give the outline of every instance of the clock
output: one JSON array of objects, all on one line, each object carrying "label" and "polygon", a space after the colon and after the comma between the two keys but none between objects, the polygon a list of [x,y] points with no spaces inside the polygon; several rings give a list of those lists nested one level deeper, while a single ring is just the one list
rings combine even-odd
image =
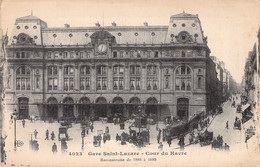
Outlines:
[{"label": "clock", "polygon": [[99,44],[97,48],[97,52],[100,54],[105,54],[106,53],[108,49],[106,44]]}]

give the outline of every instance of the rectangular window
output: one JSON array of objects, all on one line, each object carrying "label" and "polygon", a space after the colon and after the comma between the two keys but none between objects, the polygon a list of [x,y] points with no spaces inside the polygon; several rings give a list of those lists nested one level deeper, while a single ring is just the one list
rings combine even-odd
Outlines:
[{"label": "rectangular window", "polygon": [[88,76],[86,79],[85,87],[86,85],[86,90],[89,90],[90,88],[90,78]]},{"label": "rectangular window", "polygon": [[58,80],[59,79],[55,78],[53,80],[53,90],[57,90],[58,86]]},{"label": "rectangular window", "polygon": [[21,81],[21,90],[25,90],[25,89],[26,85],[25,87],[26,83],[26,82],[24,78],[22,78]]},{"label": "rectangular window", "polygon": [[84,56],[83,52],[80,52],[80,58],[84,58]]},{"label": "rectangular window", "polygon": [[74,58],[74,52],[70,52],[70,58]]},{"label": "rectangular window", "polygon": [[16,89],[19,90],[21,89],[20,84],[21,86],[20,80],[21,82],[20,78],[17,78],[16,83]]},{"label": "rectangular window", "polygon": [[65,59],[68,58],[68,52],[66,52],[65,51],[64,56]]},{"label": "rectangular window", "polygon": [[69,74],[69,67],[67,66],[68,67],[64,67],[64,74],[67,75]]},{"label": "rectangular window", "polygon": [[70,74],[74,74],[74,68],[72,67],[70,67]]},{"label": "rectangular window", "polygon": [[175,90],[180,90],[181,80],[180,78],[176,78],[175,86]]},{"label": "rectangular window", "polygon": [[136,66],[136,74],[139,75],[140,73],[140,66]]},{"label": "rectangular window", "polygon": [[124,69],[123,66],[119,66],[119,74],[123,74],[124,73]]},{"label": "rectangular window", "polygon": [[58,58],[59,57],[59,53],[57,52],[54,53],[54,58]]},{"label": "rectangular window", "polygon": [[140,77],[137,77],[136,80],[136,90],[140,90]]},{"label": "rectangular window", "polygon": [[169,77],[167,75],[165,78],[165,89],[169,89]]},{"label": "rectangular window", "polygon": [[113,88],[114,90],[118,90],[118,84],[119,86],[118,82],[120,82],[117,80],[119,79],[114,77],[113,82]]},{"label": "rectangular window", "polygon": [[73,90],[74,88],[74,79],[72,78],[69,79],[70,85],[70,90]]},{"label": "rectangular window", "polygon": [[88,52],[86,52],[86,58],[90,58],[90,53]]},{"label": "rectangular window", "polygon": [[113,69],[113,74],[118,74],[118,66],[114,66]]},{"label": "rectangular window", "polygon": [[147,57],[150,58],[151,56],[151,52],[149,51],[147,51]]},{"label": "rectangular window", "polygon": [[101,90],[101,77],[98,77],[97,80],[97,90]]},{"label": "rectangular window", "polygon": [[57,67],[53,67],[53,75],[57,75],[58,73]]},{"label": "rectangular window", "polygon": [[106,90],[107,86],[107,82],[106,78],[103,77],[102,80],[102,90]]},{"label": "rectangular window", "polygon": [[20,52],[16,52],[16,58],[20,58]]},{"label": "rectangular window", "polygon": [[135,66],[130,66],[130,74],[135,74]]},{"label": "rectangular window", "polygon": [[117,52],[115,50],[113,53],[113,57],[116,58],[117,58]]},{"label": "rectangular window", "polygon": [[135,90],[135,78],[132,78],[131,76],[130,81],[130,90]]},{"label": "rectangular window", "polygon": [[123,90],[124,85],[123,87],[124,84],[123,83],[123,77],[120,77],[119,80],[119,90]]},{"label": "rectangular window", "polygon": [[64,78],[64,90],[67,91],[68,91],[69,86],[69,82],[68,78]]},{"label": "rectangular window", "polygon": [[30,84],[31,86],[30,82],[30,79],[28,78],[26,78],[26,89],[29,90],[30,90]]},{"label": "rectangular window", "polygon": [[122,59],[123,55],[123,51],[120,51],[120,56]]},{"label": "rectangular window", "polygon": [[48,52],[48,59],[51,59],[52,58],[51,53],[52,52]]},{"label": "rectangular window", "polygon": [[159,54],[158,50],[157,52],[156,50],[154,57],[157,58],[158,58]]},{"label": "rectangular window", "polygon": [[48,90],[53,90],[53,80],[54,79],[50,78],[48,80]]},{"label": "rectangular window", "polygon": [[30,58],[30,52],[28,50],[26,53],[26,58]]},{"label": "rectangular window", "polygon": [[133,51],[130,51],[130,57],[133,57]]},{"label": "rectangular window", "polygon": [[84,90],[85,88],[85,82],[84,78],[80,78],[80,90]]},{"label": "rectangular window", "polygon": [[38,89],[40,84],[39,83],[39,77],[36,77],[36,88]]},{"label": "rectangular window", "polygon": [[201,77],[198,77],[198,88],[200,89],[202,87],[201,82]]},{"label": "rectangular window", "polygon": [[25,58],[25,52],[21,52],[21,58]]}]

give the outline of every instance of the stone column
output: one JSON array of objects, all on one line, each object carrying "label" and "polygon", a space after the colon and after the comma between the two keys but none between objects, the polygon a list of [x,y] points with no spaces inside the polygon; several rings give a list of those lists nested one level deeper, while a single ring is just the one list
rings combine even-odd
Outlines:
[{"label": "stone column", "polygon": [[74,85],[74,87],[75,85],[74,90],[79,90],[79,85],[80,81],[79,76],[79,66],[77,62],[75,65],[75,74]]},{"label": "stone column", "polygon": [[112,67],[112,63],[110,63],[108,64],[107,73],[107,90],[111,91],[112,89],[113,91],[113,74]]},{"label": "stone column", "polygon": [[128,90],[129,92],[130,88],[130,76],[129,63],[128,62],[126,63],[125,64],[124,79],[124,90]]},{"label": "stone column", "polygon": [[91,75],[90,80],[91,80],[91,84],[90,84],[91,86],[91,90],[94,91],[96,90],[96,68],[94,62],[91,66],[91,72],[90,70]]},{"label": "stone column", "polygon": [[62,85],[63,79],[62,80],[63,77],[63,67],[61,63],[58,67],[58,90],[61,91],[63,90],[63,83]]},{"label": "stone column", "polygon": [[147,80],[146,82],[147,78],[147,70],[146,65],[144,62],[141,67],[141,90],[146,90],[146,84]]}]

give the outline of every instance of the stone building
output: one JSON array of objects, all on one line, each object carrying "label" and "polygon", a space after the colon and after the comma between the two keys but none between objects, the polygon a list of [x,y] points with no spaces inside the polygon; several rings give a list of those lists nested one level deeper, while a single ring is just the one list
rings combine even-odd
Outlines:
[{"label": "stone building", "polygon": [[41,117],[42,119],[49,118],[57,119],[63,117],[77,117],[82,115],[87,116],[93,115],[101,117],[117,113],[129,118],[136,111],[138,106],[142,106],[143,112],[149,115],[156,115],[159,120],[168,116],[177,117],[182,120],[188,120],[197,113],[209,111],[215,107],[214,99],[216,95],[216,71],[214,62],[209,58],[210,50],[207,45],[207,39],[204,35],[198,15],[194,15],[183,12],[170,17],[169,24],[165,26],[150,26],[145,22],[143,26],[119,26],[114,22],[109,26],[101,26],[97,23],[94,27],[71,27],[67,24],[63,27],[48,27],[47,23],[33,15],[17,18],[15,22],[10,42],[7,48],[9,68],[8,72],[5,104],[10,111],[18,110],[20,118],[27,118],[32,115]]}]

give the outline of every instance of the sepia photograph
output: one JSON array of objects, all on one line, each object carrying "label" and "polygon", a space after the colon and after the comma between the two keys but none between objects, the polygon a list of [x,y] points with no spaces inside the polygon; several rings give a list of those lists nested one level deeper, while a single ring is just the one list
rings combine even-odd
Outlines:
[{"label": "sepia photograph", "polygon": [[259,56],[260,40],[260,0],[197,0],[174,1],[166,0],[73,0],[1,0],[0,35],[1,42],[0,61],[0,130],[1,167],[62,167],[71,166],[75,167],[94,166],[100,167],[149,166],[163,167],[180,166],[210,166],[260,167],[260,125],[259,118],[260,84]]}]

